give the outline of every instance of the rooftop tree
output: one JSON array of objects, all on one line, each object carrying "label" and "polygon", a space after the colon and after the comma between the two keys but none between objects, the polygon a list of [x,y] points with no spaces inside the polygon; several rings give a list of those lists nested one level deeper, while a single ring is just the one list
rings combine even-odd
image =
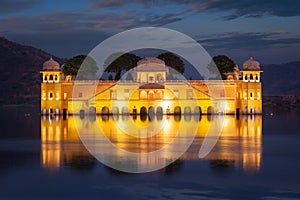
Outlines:
[{"label": "rooftop tree", "polygon": [[[215,65],[211,62],[208,67],[208,68],[211,73],[216,75],[214,79],[218,79],[222,78],[222,80],[225,80],[226,78],[226,73],[230,72],[234,72],[234,69],[236,65],[234,61],[232,59],[225,55],[216,55],[218,56],[214,56],[212,59],[215,64]],[[218,76],[221,75],[221,77]]]},{"label": "rooftop tree", "polygon": [[[66,61],[63,66],[62,71],[65,75],[68,75],[77,76],[78,72],[79,73],[79,77],[78,75],[77,79],[89,79],[94,78],[97,72],[98,68],[95,60],[92,58],[88,56],[82,55],[78,55]],[[81,67],[81,65],[85,60],[84,67]]]}]

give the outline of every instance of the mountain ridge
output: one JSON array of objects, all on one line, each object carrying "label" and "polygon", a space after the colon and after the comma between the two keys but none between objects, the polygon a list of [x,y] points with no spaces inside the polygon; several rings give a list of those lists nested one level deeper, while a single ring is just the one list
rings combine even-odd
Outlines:
[{"label": "mountain ridge", "polygon": [[0,37],[0,83],[1,89],[0,93],[2,98],[0,100],[0,104],[9,104],[30,103],[34,103],[39,102],[40,98],[40,71],[42,68],[42,64],[51,57],[52,57],[60,63],[64,62],[65,59],[57,57],[40,49],[35,48],[31,46],[23,45],[9,40],[3,37]]}]

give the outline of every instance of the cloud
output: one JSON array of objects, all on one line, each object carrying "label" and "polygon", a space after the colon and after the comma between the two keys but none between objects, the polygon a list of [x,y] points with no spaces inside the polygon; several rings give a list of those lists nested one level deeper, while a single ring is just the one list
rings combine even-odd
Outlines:
[{"label": "cloud", "polygon": [[196,1],[191,4],[190,10],[201,13],[206,11],[217,12],[229,12],[223,16],[223,19],[228,20],[235,19],[241,17],[255,17],[253,18],[262,17],[268,15],[284,17],[299,16],[300,14],[300,2],[291,0],[282,1],[266,0],[262,1],[258,0],[247,0],[243,1],[229,0],[216,0],[212,1],[206,0],[201,1]]},{"label": "cloud", "polygon": [[165,6],[186,6],[190,12],[202,13],[205,12],[225,12],[222,19],[229,20],[235,19],[241,17],[249,17],[256,18],[265,16],[270,15],[283,17],[300,16],[300,1],[288,0],[283,1],[269,0],[245,0],[241,1],[233,0],[178,0],[170,1],[172,0],[158,1],[148,1],[144,0],[140,1],[134,0],[133,1],[127,0],[103,0],[105,1],[89,0],[93,3],[86,9],[90,11],[105,8],[117,8],[126,6],[128,4],[135,4],[144,7],[158,7]]},{"label": "cloud", "polygon": [[87,8],[86,11],[92,11],[97,10],[101,8],[110,8],[123,6],[131,2],[127,0],[106,0],[102,1],[94,0],[90,0],[91,3],[92,1],[92,5]]},{"label": "cloud", "polygon": [[140,6],[141,6],[144,8],[156,7],[169,5],[173,5],[175,4],[180,5],[184,3],[184,1],[165,0],[161,1],[157,1],[141,0],[101,0],[103,1],[96,0],[90,0],[91,4],[92,3],[86,10],[87,11],[92,11],[104,8],[118,8],[123,7],[129,4],[134,4]]},{"label": "cloud", "polygon": [[32,7],[36,5],[39,1],[37,0],[1,0],[0,13],[1,14],[15,13]]},{"label": "cloud", "polygon": [[52,32],[59,32],[67,30],[69,31],[72,30],[74,31],[81,30],[106,31],[113,32],[117,30],[121,30],[138,27],[145,26],[161,26],[175,22],[181,20],[182,18],[177,16],[182,12],[176,13],[178,12],[158,14],[145,13],[141,16],[138,12],[132,11],[126,11],[124,12],[106,12],[96,13],[74,12],[60,12],[44,13],[32,16],[20,16],[8,17],[0,18],[0,30],[3,32],[37,33]]},{"label": "cloud", "polygon": [[290,37],[288,33],[279,31],[273,32],[252,32],[248,33],[236,32],[230,32],[221,34],[217,34],[209,36],[197,36],[199,43],[208,48],[213,49],[225,49],[230,50],[234,49],[261,50],[267,48],[273,47],[294,46],[300,44],[300,38],[296,38]]}]

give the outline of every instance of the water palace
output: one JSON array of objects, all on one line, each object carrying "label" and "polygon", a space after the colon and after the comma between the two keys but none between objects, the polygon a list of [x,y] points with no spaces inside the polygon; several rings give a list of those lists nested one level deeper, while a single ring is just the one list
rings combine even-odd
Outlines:
[{"label": "water palace", "polygon": [[73,77],[62,73],[60,64],[51,58],[43,64],[41,88],[41,111],[43,115],[51,115],[53,114],[66,116],[76,114],[84,115],[91,114],[179,114],[233,114],[237,115],[244,114],[262,114],[262,106],[261,73],[260,64],[251,57],[243,65],[242,70],[239,70],[237,66],[234,73],[227,73],[227,80],[167,80],[166,78],[168,71],[164,61],[157,58],[144,58],[138,62],[134,72],[133,80],[107,81],[75,81]]}]

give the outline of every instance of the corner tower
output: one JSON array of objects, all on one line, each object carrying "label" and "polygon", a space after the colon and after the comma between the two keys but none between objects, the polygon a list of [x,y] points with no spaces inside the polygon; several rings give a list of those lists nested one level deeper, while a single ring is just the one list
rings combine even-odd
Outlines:
[{"label": "corner tower", "polygon": [[41,91],[41,108],[42,114],[50,114],[48,115],[56,114],[60,114],[61,106],[61,82],[60,84],[61,76],[61,71],[60,64],[57,62],[51,57],[48,61],[46,61],[43,65],[42,71],[40,73],[42,74]]},{"label": "corner tower", "polygon": [[254,60],[251,56],[250,59],[244,62],[243,67],[241,71],[242,77],[242,101],[243,113],[246,114],[261,114],[262,112],[262,95],[261,78],[261,74],[262,70],[260,68],[260,64],[259,62]]}]

